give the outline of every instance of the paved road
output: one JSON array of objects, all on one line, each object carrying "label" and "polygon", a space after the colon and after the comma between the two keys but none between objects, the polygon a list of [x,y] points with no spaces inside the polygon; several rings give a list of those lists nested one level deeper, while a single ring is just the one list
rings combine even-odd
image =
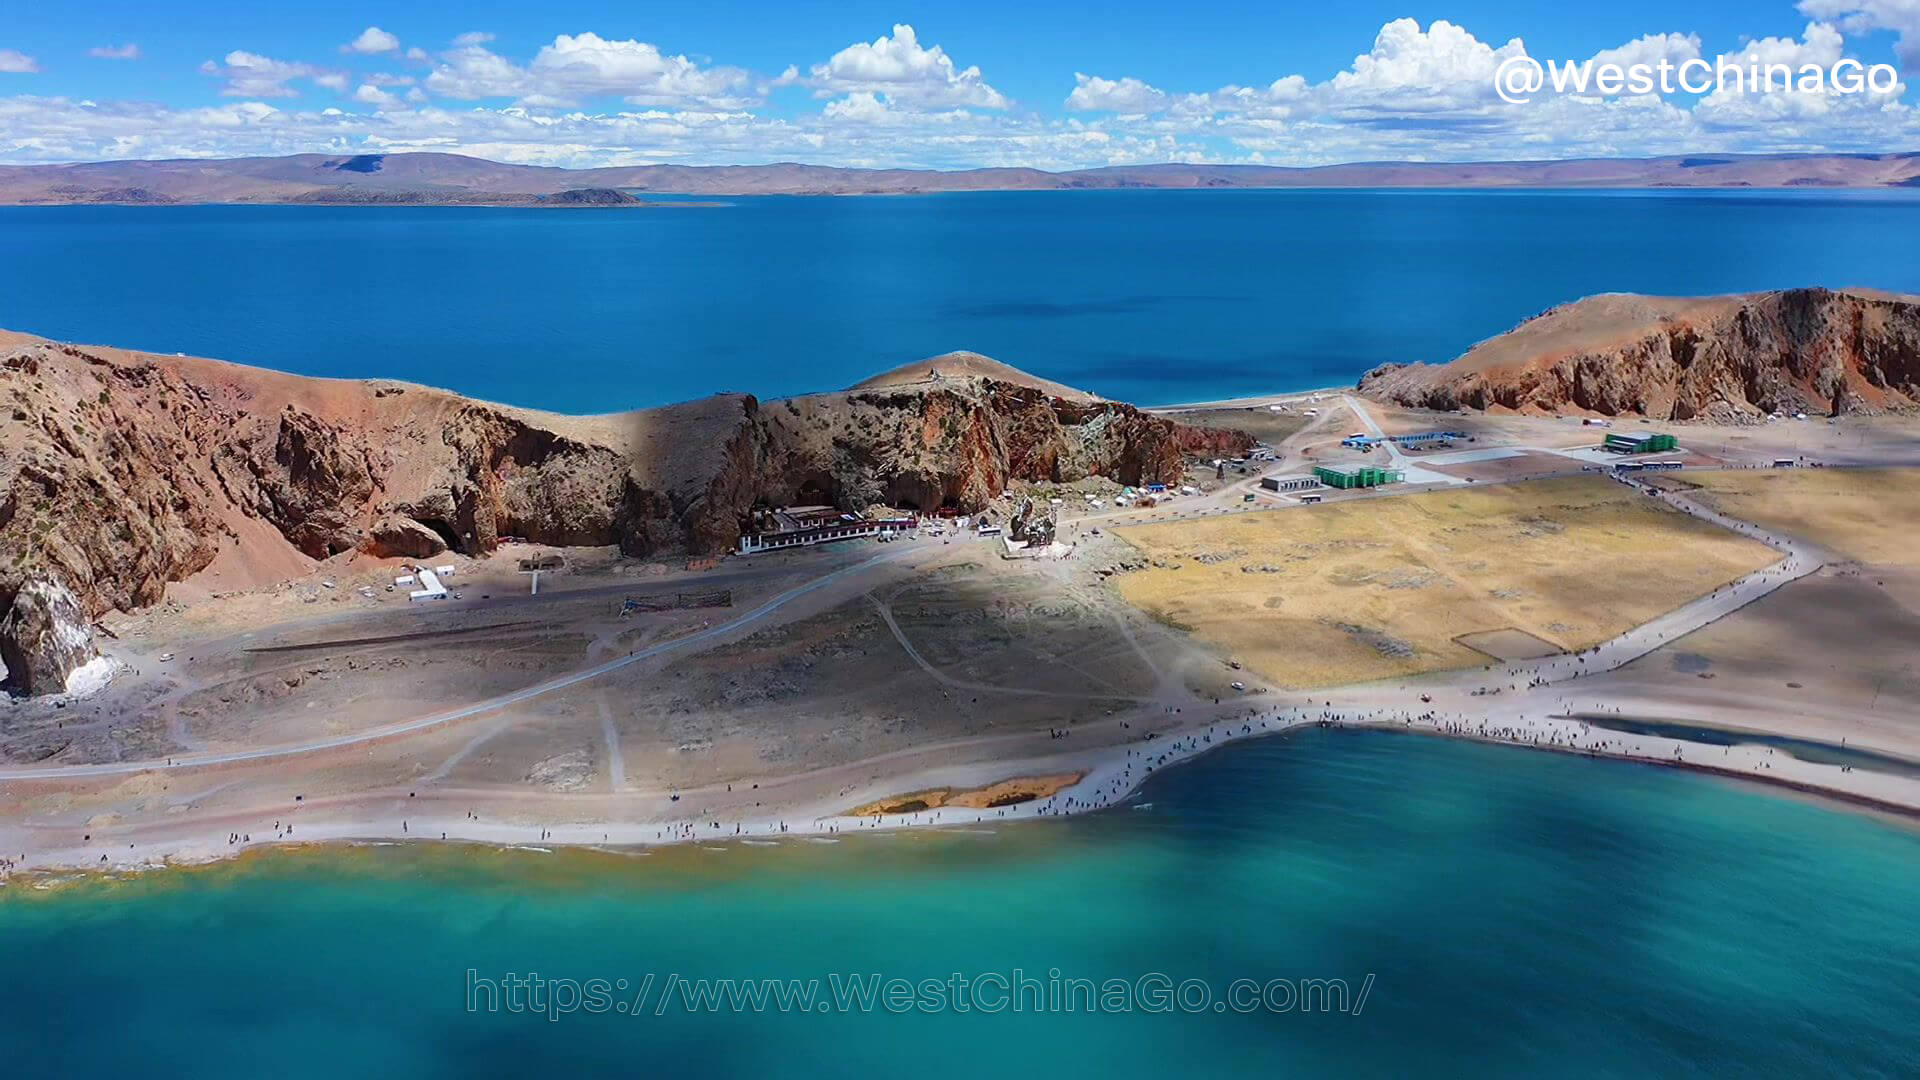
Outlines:
[{"label": "paved road", "polygon": [[[1357,400],[1350,395],[1342,395],[1342,400],[1357,419],[1362,429],[1374,438],[1385,440],[1385,433],[1367,410],[1362,407]],[[1384,441],[1378,445],[1385,450],[1393,464],[1397,466],[1403,466],[1407,460],[1396,442]]]}]

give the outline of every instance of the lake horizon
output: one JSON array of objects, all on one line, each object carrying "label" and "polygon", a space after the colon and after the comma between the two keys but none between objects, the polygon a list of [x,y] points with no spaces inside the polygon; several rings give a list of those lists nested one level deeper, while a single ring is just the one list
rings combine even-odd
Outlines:
[{"label": "lake horizon", "polygon": [[1602,292],[1696,295],[1808,286],[1920,292],[1920,270],[1899,240],[1920,224],[1920,191],[1387,188],[943,193],[862,197],[730,196],[725,207],[596,210],[483,207],[113,206],[0,208],[0,327],[69,342],[200,356],[312,376],[412,381],[503,404],[577,414],[625,411],[737,391],[768,399],[837,390],[899,365],[956,350],[979,352],[1033,374],[1148,407],[1349,385],[1381,362],[1442,362],[1550,307]]}]

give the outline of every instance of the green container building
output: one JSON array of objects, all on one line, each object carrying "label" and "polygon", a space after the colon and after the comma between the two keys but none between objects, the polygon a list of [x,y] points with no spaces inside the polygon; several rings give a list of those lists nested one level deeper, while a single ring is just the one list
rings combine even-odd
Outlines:
[{"label": "green container building", "polygon": [[1645,434],[1608,434],[1603,441],[1603,449],[1614,453],[1631,454],[1671,451],[1678,449],[1677,439],[1674,435],[1665,433],[1649,433]]},{"label": "green container building", "polygon": [[1400,470],[1363,466],[1345,470],[1318,465],[1314,470],[1315,476],[1327,486],[1338,489],[1353,489],[1366,488],[1402,482],[1405,476]]}]

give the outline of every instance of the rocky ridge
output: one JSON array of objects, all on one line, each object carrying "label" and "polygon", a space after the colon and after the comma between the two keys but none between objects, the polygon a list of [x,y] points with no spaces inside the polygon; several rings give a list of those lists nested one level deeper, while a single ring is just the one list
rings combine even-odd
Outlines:
[{"label": "rocky ridge", "polygon": [[1359,391],[1382,401],[1428,409],[1502,409],[1540,413],[1583,411],[1609,416],[1634,415],[1665,420],[1739,421],[1774,414],[1868,414],[1920,405],[1920,298],[1867,291],[1807,288],[1721,297],[1674,299],[1615,294],[1593,297],[1550,310],[1444,364],[1383,365],[1361,377]]},{"label": "rocky ridge", "polygon": [[630,555],[715,555],[733,548],[754,506],[829,503],[852,511],[872,504],[976,511],[1014,480],[1069,481],[1097,473],[1131,484],[1178,478],[1187,454],[1243,452],[1251,443],[1243,434],[1186,427],[1114,402],[1059,398],[1015,378],[967,377],[761,403],[749,395],[719,395],[691,403],[601,417],[562,416],[474,401],[447,392],[398,383],[311,379],[208,360],[74,346],[9,334],[0,341],[0,644],[15,691],[54,692],[92,650],[68,648],[98,614],[153,605],[170,585],[219,566],[300,568],[350,552],[425,558],[445,549],[484,553],[508,535],[553,545],[616,545]]}]

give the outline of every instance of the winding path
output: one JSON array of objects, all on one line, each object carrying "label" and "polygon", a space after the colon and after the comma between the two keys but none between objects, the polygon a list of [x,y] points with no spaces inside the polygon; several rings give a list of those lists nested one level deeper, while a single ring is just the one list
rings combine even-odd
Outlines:
[{"label": "winding path", "polygon": [[513,692],[442,712],[364,731],[308,742],[232,752],[137,761],[0,770],[0,781],[40,780],[111,776],[269,760],[348,747],[409,734],[480,715],[584,683],[621,668],[692,645],[713,641],[772,614],[787,604],[839,580],[912,553],[912,548],[885,552],[827,574],[775,596],[754,609],[724,623]]},{"label": "winding path", "polygon": [[869,594],[868,598],[905,652],[924,672],[937,681],[951,688],[976,692],[1012,694],[1071,700],[1115,700],[1146,703],[1153,699],[1119,693],[1107,694],[1074,693],[987,684],[958,679],[946,674],[928,661],[911,642],[896,620],[889,606],[878,598]]}]

